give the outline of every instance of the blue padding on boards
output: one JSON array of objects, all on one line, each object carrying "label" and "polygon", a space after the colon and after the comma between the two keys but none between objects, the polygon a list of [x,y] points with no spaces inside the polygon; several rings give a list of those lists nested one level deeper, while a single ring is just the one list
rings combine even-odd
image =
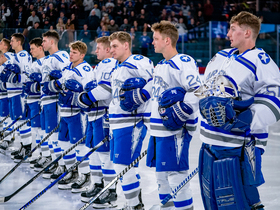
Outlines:
[{"label": "blue padding on boards", "polygon": [[228,158],[214,161],[213,168],[213,176],[215,191],[217,205],[219,210],[223,210],[250,209],[246,200],[245,194],[244,193],[241,175],[240,165],[238,157],[233,158]]}]

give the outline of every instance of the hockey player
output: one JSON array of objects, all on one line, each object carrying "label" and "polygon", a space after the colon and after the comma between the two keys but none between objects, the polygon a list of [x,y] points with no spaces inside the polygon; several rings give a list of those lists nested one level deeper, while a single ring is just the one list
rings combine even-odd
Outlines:
[{"label": "hockey player", "polygon": [[[31,69],[29,73],[29,78],[25,84],[24,85],[24,91],[27,95],[27,103],[28,113],[29,117],[35,116],[36,114],[40,112],[40,106],[41,88],[42,74],[41,72],[44,60],[46,59],[42,44],[42,39],[40,38],[34,38],[29,42],[30,46],[30,52],[33,58],[36,58],[36,61],[32,62]],[[41,128],[40,115],[38,115],[38,116],[32,119],[31,122],[31,132],[35,134],[36,138],[36,142],[38,145],[42,139],[43,134],[44,136],[44,132]],[[29,166],[33,168],[36,163],[41,159],[41,155],[38,158],[31,161]],[[43,145],[48,145],[48,143],[44,141]],[[40,152],[45,152],[44,150]]]},{"label": "hockey player", "polygon": [[207,65],[205,73],[205,87],[206,91],[202,91],[206,97],[200,100],[200,110],[204,119],[201,122],[200,137],[203,143],[200,153],[199,166],[199,172],[202,198],[205,209],[219,209],[221,205],[225,209],[263,209],[257,187],[264,183],[264,179],[261,170],[261,155],[263,154],[267,144],[268,130],[268,126],[279,120],[280,100],[279,96],[280,84],[280,75],[278,67],[264,50],[256,47],[256,40],[260,30],[261,20],[251,13],[242,11],[237,15],[232,17],[230,24],[230,28],[227,35],[231,43],[231,49],[226,49],[218,52]]},{"label": "hockey player", "polygon": [[[78,98],[78,103],[88,115],[88,119],[86,145],[88,148],[92,148],[109,135],[109,123],[107,119],[108,117],[108,108],[112,98],[110,79],[110,74],[113,68],[115,68],[117,61],[112,56],[110,50],[110,44],[108,35],[97,39],[96,55],[100,62],[94,69],[94,79],[85,86],[85,91],[80,94]],[[83,192],[81,195],[81,201],[87,202],[115,178],[115,173],[112,161],[110,159],[110,145],[108,141],[105,144],[90,156],[90,164],[92,185],[87,192]],[[113,184],[107,192],[108,194],[101,199],[99,199],[95,202],[94,206],[99,208],[104,207],[113,207],[113,203],[117,198],[115,186]],[[87,100],[86,96],[90,99],[89,104],[94,103],[91,101],[96,101],[91,108],[86,104]],[[103,186],[102,177],[104,181],[104,185]]]},{"label": "hockey player", "polygon": [[[74,144],[84,136],[80,110],[77,104],[77,97],[79,93],[83,91],[83,86],[89,82],[93,71],[92,67],[84,60],[87,50],[86,44],[80,41],[70,43],[70,64],[63,70],[61,78],[50,81],[46,89],[51,92],[59,92],[60,117],[61,119],[60,124],[59,135],[58,137],[61,148],[65,151],[72,145]],[[83,189],[85,187],[90,184],[90,171],[88,161],[86,161],[78,166],[79,172],[79,177],[77,180],[78,174],[78,170],[72,171],[66,175],[63,179],[58,182],[58,189],[69,189],[73,188],[72,192],[80,192],[79,188]],[[84,142],[80,144],[73,150],[63,157],[66,168],[70,168],[76,161],[81,159],[87,152]]]},{"label": "hockey player", "polygon": [[[58,46],[59,36],[57,32],[53,30],[50,30],[43,34],[43,44],[44,51],[48,51],[50,55],[45,59],[42,68],[42,80],[41,85],[43,86],[41,90],[41,105],[42,109],[41,114],[41,126],[44,131],[45,129],[45,134],[49,133],[57,126],[58,122],[58,93],[52,93],[48,91],[47,87],[50,81],[53,81],[61,76],[61,71],[70,64],[69,58],[69,54],[65,51],[59,51]],[[61,149],[58,142],[58,133],[56,132],[52,134],[48,141],[48,145],[41,145],[41,150],[46,152],[42,154],[42,158],[38,163],[34,165],[34,170],[39,171],[43,169],[46,165],[50,163],[51,159],[56,159],[61,153]],[[48,170],[43,173],[43,177],[46,178],[56,179],[64,172],[65,168],[63,166],[65,162],[61,159],[58,164],[55,165]],[[47,150],[49,146],[50,151]]]},{"label": "hockey player", "polygon": [[[0,46],[1,56],[0,60],[1,60],[0,64],[1,64],[0,68],[0,72],[1,74],[7,64],[11,64],[13,62],[12,60],[14,57],[14,53],[8,52],[10,48],[10,40],[3,38],[0,42]],[[0,118],[1,120],[9,114],[9,106],[8,95],[7,91],[6,84],[5,82],[0,81]],[[0,145],[0,151],[5,152],[7,148],[11,141],[11,137],[9,136],[4,139],[4,140]],[[1,130],[3,129],[12,122],[10,117],[6,120],[0,126]],[[7,130],[7,132],[12,131],[12,127]],[[2,134],[5,135],[5,134],[6,133]]]},{"label": "hockey player", "polygon": [[[152,167],[156,167],[156,175],[160,200],[162,200],[176,188],[184,178],[188,176],[189,163],[188,159],[189,153],[189,145],[196,127],[197,121],[198,99],[194,94],[194,90],[201,85],[198,68],[194,59],[188,55],[178,53],[176,49],[176,45],[179,36],[176,27],[168,21],[162,21],[152,25],[153,37],[153,43],[156,53],[161,53],[165,59],[159,62],[155,68],[153,79],[153,89],[151,103],[150,135],[151,135],[148,148],[147,161],[147,166]],[[179,191],[179,193],[161,209],[173,209],[174,207],[180,209],[193,209],[193,203],[191,191],[189,185],[187,185]]]},{"label": "hockey player", "polygon": [[[11,65],[7,65],[2,73],[1,78],[2,78],[2,82],[6,82],[7,89],[9,101],[9,106],[10,116],[12,120],[20,119],[16,124],[22,124],[26,119],[26,114],[25,103],[22,99],[22,93],[23,91],[22,86],[26,79],[27,75],[30,70],[30,66],[32,61],[31,57],[27,51],[23,50],[24,36],[20,33],[16,33],[11,36],[11,41],[10,43],[12,48],[15,52],[13,62]],[[21,141],[21,146],[19,150],[11,153],[12,157],[14,154],[14,161],[18,162],[24,158],[26,154],[28,154],[31,149],[32,138],[31,133],[31,128],[25,124],[19,129]]]}]

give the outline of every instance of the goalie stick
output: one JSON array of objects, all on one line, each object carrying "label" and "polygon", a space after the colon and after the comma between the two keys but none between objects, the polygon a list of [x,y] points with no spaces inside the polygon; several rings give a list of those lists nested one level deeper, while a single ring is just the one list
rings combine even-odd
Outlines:
[{"label": "goalie stick", "polygon": [[9,116],[10,118],[10,114],[9,114],[5,117],[4,118],[0,123],[1,125]]},{"label": "goalie stick", "polygon": [[[21,210],[25,209],[35,201],[41,196],[49,189],[53,187],[53,186],[70,172],[74,170],[78,165],[86,159],[95,151],[99,148],[107,141],[108,141],[108,137],[106,137],[101,141],[93,148],[79,161],[78,161],[74,164],[68,169],[59,177],[49,185],[33,198],[23,206],[19,209]],[[67,150],[67,152],[68,152],[74,148],[74,147],[77,146],[78,141],[77,143]],[[80,142],[86,138],[86,136],[85,136],[78,142]],[[58,157],[57,159],[54,161],[58,161]],[[0,201],[1,203],[1,199],[0,197]],[[65,155],[66,153],[62,154]],[[48,168],[50,165],[49,163]]]},{"label": "goalie stick", "polygon": [[5,178],[7,178],[14,170],[15,172],[16,167],[17,169],[21,163],[25,161],[28,157],[29,156],[37,149],[39,148],[39,146],[45,142],[59,127],[59,123],[51,132],[40,141],[40,143],[35,146],[25,157],[10,170],[2,179],[1,177],[0,184],[1,184]]},{"label": "goalie stick", "polygon": [[[2,136],[1,139],[2,140],[17,130],[29,122],[33,119],[38,115],[40,114],[40,112],[36,114],[29,119],[24,122],[15,128],[11,131],[5,135]],[[14,123],[22,118],[21,115],[19,118],[14,121]]]},{"label": "goalie stick", "polygon": [[84,210],[90,205],[99,197],[115,183],[128,171],[138,162],[147,154],[147,150],[146,150],[141,154],[139,155],[141,156],[139,156],[129,165],[121,172],[108,184],[97,194],[91,199],[83,206],[79,209],[82,210]]},{"label": "goalie stick", "polygon": [[[173,191],[172,189],[172,193],[168,194],[161,202],[160,206],[163,206],[179,192],[198,172],[198,168],[197,168],[187,176]],[[157,210],[159,206],[160,205],[154,205],[148,210]]]}]

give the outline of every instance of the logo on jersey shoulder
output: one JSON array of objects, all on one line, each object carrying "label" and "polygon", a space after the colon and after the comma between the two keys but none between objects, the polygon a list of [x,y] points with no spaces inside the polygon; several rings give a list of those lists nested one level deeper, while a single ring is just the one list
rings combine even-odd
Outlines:
[{"label": "logo on jersey shoulder", "polygon": [[136,55],[132,58],[134,58],[134,60],[140,60],[144,58],[142,55]]},{"label": "logo on jersey shoulder", "polygon": [[186,55],[181,55],[183,56],[180,56],[181,61],[186,62],[192,61],[191,60],[191,58],[190,57]]},{"label": "logo on jersey shoulder", "polygon": [[67,60],[68,58],[68,56],[64,53],[61,55],[66,58]]},{"label": "logo on jersey shoulder", "polygon": [[24,57],[26,56],[26,54],[22,52],[22,53],[19,54],[19,56]]},{"label": "logo on jersey shoulder", "polygon": [[104,63],[110,63],[112,61],[108,58],[106,59],[105,59],[101,62]]},{"label": "logo on jersey shoulder", "polygon": [[258,56],[259,58],[263,64],[268,64],[270,61],[270,57],[268,56],[269,55],[263,52],[259,53]]},{"label": "logo on jersey shoulder", "polygon": [[88,66],[84,66],[83,69],[84,70],[88,72],[90,71],[90,67]]}]

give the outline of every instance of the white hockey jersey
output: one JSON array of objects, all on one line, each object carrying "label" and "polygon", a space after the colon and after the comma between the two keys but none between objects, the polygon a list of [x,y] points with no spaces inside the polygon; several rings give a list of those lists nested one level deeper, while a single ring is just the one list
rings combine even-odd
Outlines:
[{"label": "white hockey jersey", "polygon": [[[68,67],[70,63],[69,58],[69,54],[65,51],[58,51],[53,54],[49,56],[47,56],[43,64],[42,71],[42,83],[49,81],[49,73],[53,70],[60,70],[62,71],[67,65]],[[58,96],[58,94],[54,95],[47,95],[43,93],[43,91],[42,90],[41,101],[41,105],[44,105],[49,104],[55,102],[57,102]]]},{"label": "white hockey jersey", "polygon": [[137,113],[132,112],[128,112],[121,109],[120,105],[119,92],[123,84],[127,79],[136,77],[140,77],[146,80],[147,84],[143,88],[149,93],[151,93],[152,85],[152,74],[154,69],[153,62],[148,58],[141,55],[132,55],[127,58],[124,62],[117,65],[111,74],[111,78],[112,96],[113,98],[109,106],[109,118],[110,128],[117,129],[132,126],[136,124],[139,120],[144,119],[145,122],[148,123],[150,118],[150,100],[143,104],[137,109]]},{"label": "white hockey jersey", "polygon": [[[93,69],[85,60],[74,68],[72,66],[72,61],[69,66],[64,69],[62,78],[58,81],[62,84],[64,84],[66,80],[70,79],[74,79],[75,80],[84,86],[89,82],[92,77],[93,73]],[[70,105],[66,105],[60,106],[60,116],[63,117],[68,117],[73,116],[79,113],[80,109],[77,105],[77,97],[79,94],[78,92],[74,92],[73,98],[74,96],[73,103]]]},{"label": "white hockey jersey", "polygon": [[32,58],[27,51],[23,50],[15,54],[14,55],[13,64],[17,64],[19,67],[21,71],[21,82],[17,83],[6,83],[8,95],[9,98],[14,96],[22,94],[22,86],[25,81],[26,81],[28,72],[30,72],[30,68],[32,63]]},{"label": "white hockey jersey", "polygon": [[[14,53],[8,52],[4,53],[4,54],[7,59],[7,61],[0,66],[0,73],[2,72],[7,64],[12,64],[13,62],[14,57]],[[7,90],[1,90],[0,91],[0,99],[8,97],[8,95]],[[2,86],[2,81],[0,81],[0,85]],[[4,87],[2,88],[4,89]]]},{"label": "white hockey jersey", "polygon": [[159,106],[158,99],[162,92],[168,89],[176,87],[180,87],[184,88],[187,92],[184,98],[184,102],[193,109],[193,113],[187,121],[186,124],[186,128],[191,136],[196,129],[196,127],[198,120],[198,112],[199,104],[198,106],[199,99],[194,95],[193,91],[201,85],[201,81],[199,75],[198,68],[194,59],[188,55],[182,54],[177,54],[169,60],[163,60],[159,62],[155,68],[153,79],[152,95],[151,102],[152,112],[151,110],[150,129],[151,129],[150,134],[152,136],[162,137],[171,136],[177,134],[181,130],[172,131],[167,129],[163,124],[158,110]]},{"label": "white hockey jersey", "polygon": [[[256,140],[256,146],[265,149],[267,143],[268,131],[268,126],[274,123],[280,119],[280,76],[279,69],[277,66],[267,53],[262,49],[255,48],[255,49],[245,51],[244,53],[237,55],[237,49],[228,49],[218,52],[207,65],[205,73],[205,79],[209,80],[218,74],[231,76],[241,88],[240,92],[241,94],[242,100],[246,100],[254,96],[254,102],[250,107],[253,115],[253,119],[251,125],[251,134],[255,136]],[[227,132],[208,125],[206,120],[201,120],[201,128],[200,135],[202,141],[208,144],[231,147],[239,147],[243,145],[245,139],[250,137],[245,137],[243,133],[231,132]]]},{"label": "white hockey jersey", "polygon": [[[35,73],[41,73],[42,75],[42,69],[43,63],[46,58],[47,57],[42,57],[44,58],[41,58],[37,60],[32,63],[30,73],[29,71],[28,76],[30,76],[30,74]],[[41,93],[32,93],[28,95],[27,96],[27,103],[32,103],[38,101],[40,101]],[[30,79],[27,80],[30,81]]]},{"label": "white hockey jersey", "polygon": [[98,119],[102,117],[106,112],[112,99],[111,84],[110,80],[111,76],[111,72],[115,67],[116,66],[118,61],[116,59],[112,58],[108,58],[103,60],[94,68],[94,81],[96,82],[97,86],[97,87],[92,90],[88,93],[90,98],[94,100],[98,101],[98,107],[92,108],[90,112],[87,112],[88,116],[88,119],[90,122]]}]

